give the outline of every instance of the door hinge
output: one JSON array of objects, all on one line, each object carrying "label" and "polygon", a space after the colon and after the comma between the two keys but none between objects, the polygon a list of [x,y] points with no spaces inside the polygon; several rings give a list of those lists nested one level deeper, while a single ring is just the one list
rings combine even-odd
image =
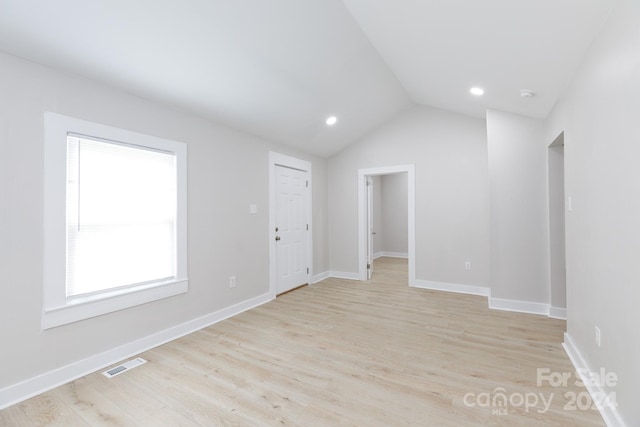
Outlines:
[{"label": "door hinge", "polygon": [[308,275],[310,271],[308,267],[307,269],[307,273]]},{"label": "door hinge", "polygon": [[371,267],[370,263],[367,263],[367,269],[370,269]]},{"label": "door hinge", "polygon": [[306,225],[306,229],[308,232],[309,228],[309,226],[307,223]]},{"label": "door hinge", "polygon": [[307,189],[309,185],[309,181],[307,179],[306,184]]}]

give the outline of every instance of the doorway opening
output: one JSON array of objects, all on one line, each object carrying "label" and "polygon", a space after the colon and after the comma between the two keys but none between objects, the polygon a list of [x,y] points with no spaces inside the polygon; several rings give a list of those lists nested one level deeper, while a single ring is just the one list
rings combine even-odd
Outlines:
[{"label": "doorway opening", "polygon": [[566,294],[566,262],[565,229],[565,183],[564,174],[565,170],[564,153],[564,131],[548,147],[548,169],[549,221],[550,263],[550,317],[565,319],[567,315]]},{"label": "doorway opening", "polygon": [[312,175],[310,162],[273,152],[269,152],[269,233],[270,293],[272,297],[282,294],[304,285],[311,283],[313,254],[312,249]]},{"label": "doorway opening", "polygon": [[[376,222],[375,213],[375,204],[376,194],[375,189],[376,181],[382,183],[385,176],[394,176],[396,183],[404,181],[406,186],[406,212],[403,206],[398,210],[402,216],[406,215],[406,239],[402,236],[392,236],[400,238],[395,241],[405,242],[407,250],[406,255],[408,262],[408,286],[413,286],[415,281],[415,165],[401,165],[358,170],[358,214],[359,236],[359,268],[358,275],[359,279],[364,281],[370,279],[373,273],[373,262],[376,255],[384,255],[385,251],[381,250],[377,244],[382,240],[378,236],[380,224]],[[402,252],[387,251],[389,256],[406,256]]]}]

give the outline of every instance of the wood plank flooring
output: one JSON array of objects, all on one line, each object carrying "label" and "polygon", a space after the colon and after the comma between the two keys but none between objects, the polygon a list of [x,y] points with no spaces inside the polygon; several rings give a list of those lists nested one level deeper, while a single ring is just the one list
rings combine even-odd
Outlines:
[{"label": "wood plank flooring", "polygon": [[[566,387],[551,387],[547,383],[537,386],[537,368],[547,368],[552,372],[574,371],[561,345],[566,322],[545,317],[488,310],[486,298],[408,288],[406,260],[383,258],[376,260],[373,281],[361,282],[332,279],[285,294],[275,301],[139,355],[150,362],[109,380],[97,372],[0,412],[0,426],[271,426],[603,426],[602,419],[596,410],[570,410],[565,393],[585,393],[571,381]],[[522,401],[533,403],[537,395],[538,405],[527,408]],[[547,411],[540,397],[552,402]],[[501,407],[500,395],[506,396],[507,404]]]}]

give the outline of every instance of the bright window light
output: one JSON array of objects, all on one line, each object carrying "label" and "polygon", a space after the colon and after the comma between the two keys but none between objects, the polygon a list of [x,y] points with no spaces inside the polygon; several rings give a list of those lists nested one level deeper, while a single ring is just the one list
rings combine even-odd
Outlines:
[{"label": "bright window light", "polygon": [[176,272],[176,179],[177,175],[175,154],[120,144],[94,140],[70,135],[67,139],[67,164],[68,168],[67,197],[67,260],[66,295],[70,297],[175,278]]}]

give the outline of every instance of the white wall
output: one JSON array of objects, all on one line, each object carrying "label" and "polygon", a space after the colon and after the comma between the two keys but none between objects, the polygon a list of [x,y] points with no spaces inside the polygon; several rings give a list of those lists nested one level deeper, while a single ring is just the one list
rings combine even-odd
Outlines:
[{"label": "white wall", "polygon": [[383,234],[382,251],[387,253],[408,254],[408,190],[407,173],[399,173],[381,176],[382,200],[382,226]]},{"label": "white wall", "polygon": [[[0,53],[0,281],[0,340],[1,344],[0,389],[40,374],[91,356],[268,292],[268,151],[273,150],[313,161],[314,271],[318,273],[328,270],[326,160],[290,151],[283,147],[71,75],[58,72]],[[188,253],[189,293],[45,331],[41,330],[43,287],[43,114],[45,110],[188,143]],[[237,274],[237,288],[228,289],[228,276]],[[249,203],[258,204],[258,215],[248,215]]]},{"label": "white wall", "polygon": [[[485,121],[431,108],[417,107],[396,118],[345,150],[329,159],[330,248],[331,270],[352,273],[358,272],[358,236],[357,175],[358,169],[407,164],[415,164],[416,182],[416,249],[417,279],[432,281],[487,286],[489,281],[489,217],[486,136]],[[464,260],[472,260],[474,267],[472,271],[464,271]]]},{"label": "white wall", "polygon": [[[616,392],[619,412],[628,426],[640,426],[640,406],[637,399],[640,386],[640,309],[640,283],[638,269],[638,257],[640,253],[640,32],[640,3],[634,0],[618,0],[607,23],[589,51],[576,77],[550,117],[546,135],[547,144],[561,132],[565,131],[565,195],[572,198],[572,210],[566,216],[568,334],[592,370],[604,369],[618,375],[617,385],[606,390]],[[602,343],[600,348],[595,345],[594,326],[600,326]]]},{"label": "white wall", "polygon": [[489,165],[491,224],[491,296],[498,299],[548,304],[549,300],[547,205],[546,146],[542,145],[544,122],[509,113],[487,110],[487,136]]}]

